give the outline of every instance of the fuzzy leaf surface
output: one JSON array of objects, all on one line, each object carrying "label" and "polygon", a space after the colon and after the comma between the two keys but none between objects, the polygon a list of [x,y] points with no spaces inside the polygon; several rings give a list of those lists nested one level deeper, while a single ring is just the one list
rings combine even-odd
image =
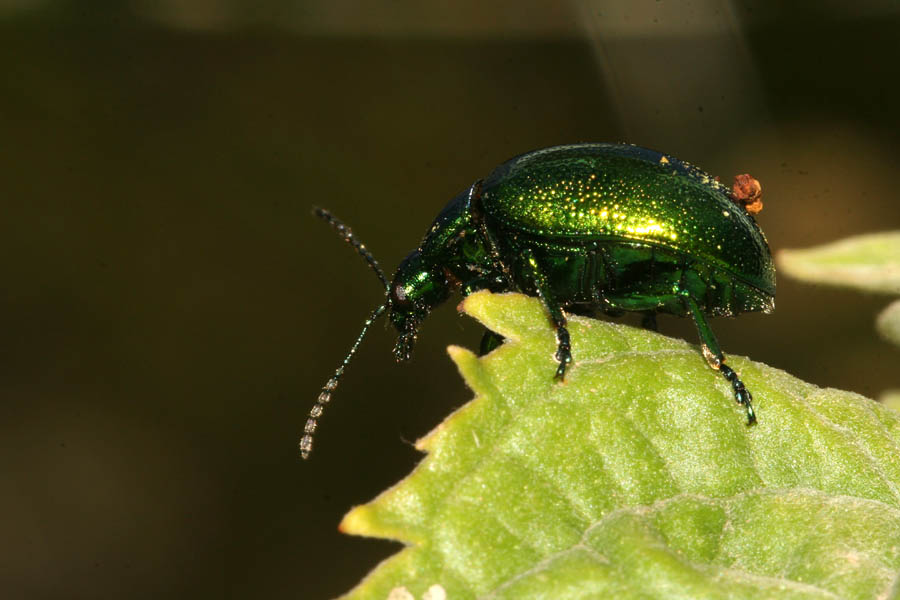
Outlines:
[{"label": "fuzzy leaf surface", "polygon": [[897,598],[897,575],[900,570],[900,414],[856,394],[813,386],[774,368],[738,357],[728,359],[753,394],[760,423],[750,428],[725,379],[708,367],[696,346],[644,330],[578,317],[570,318],[574,363],[563,383],[554,382],[556,337],[539,300],[520,295],[480,292],[465,299],[461,309],[508,339],[502,346],[482,358],[456,346],[448,351],[476,396],[416,444],[427,455],[409,477],[346,516],[340,528],[347,533],[398,540],[406,546],[376,568],[345,597],[355,599],[708,598]]}]

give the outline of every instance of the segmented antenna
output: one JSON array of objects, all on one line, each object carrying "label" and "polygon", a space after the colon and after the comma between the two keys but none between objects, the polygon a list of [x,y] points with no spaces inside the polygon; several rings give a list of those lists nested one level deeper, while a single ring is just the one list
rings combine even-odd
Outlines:
[{"label": "segmented antenna", "polygon": [[314,207],[314,214],[329,223],[347,243],[348,243],[363,257],[379,279],[386,291],[391,289],[383,271],[374,257],[365,246],[352,232],[350,227],[326,210],[318,207]]},{"label": "segmented antenna", "polygon": [[[338,384],[347,366],[358,349],[369,328],[375,321],[389,306],[389,299],[386,299],[384,304],[376,308],[365,322],[362,330],[349,352],[332,376],[323,387],[315,404],[310,411],[299,446],[302,458],[307,459],[312,451],[314,434],[318,426],[318,421]],[[361,241],[354,235],[349,227],[329,212],[316,206],[314,214],[329,223],[339,234],[349,244],[362,256],[373,270],[387,292],[391,288],[378,262]]]},{"label": "segmented antenna", "polygon": [[322,415],[325,405],[330,402],[332,394],[351,359],[358,349],[369,328],[375,321],[387,308],[387,302],[374,310],[364,324],[362,331],[339,367],[323,387],[315,404],[310,411],[309,416],[304,428],[304,434],[299,444],[302,458],[307,459],[312,450],[313,444],[313,437],[318,425],[318,418]]}]

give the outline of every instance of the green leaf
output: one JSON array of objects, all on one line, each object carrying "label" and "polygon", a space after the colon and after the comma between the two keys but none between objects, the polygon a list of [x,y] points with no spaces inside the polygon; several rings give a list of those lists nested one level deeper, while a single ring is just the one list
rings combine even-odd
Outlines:
[{"label": "green leaf", "polygon": [[759,424],[750,428],[725,379],[708,367],[696,346],[647,331],[574,316],[570,320],[575,362],[563,383],[553,381],[555,336],[539,300],[520,295],[469,295],[461,309],[508,338],[504,345],[482,358],[455,346],[448,351],[476,397],[417,443],[427,455],[412,474],[368,504],[353,509],[341,523],[343,532],[399,540],[407,547],[377,567],[346,598],[511,599],[540,598],[890,598],[900,570],[900,414],[853,393],[815,387],[778,370],[734,356],[729,361],[755,396]]},{"label": "green leaf", "polygon": [[782,250],[778,255],[778,263],[781,270],[791,276],[803,281],[841,286],[882,293],[900,294],[900,231],[856,236],[813,248],[800,250]]},{"label": "green leaf", "polygon": [[876,321],[876,327],[880,334],[888,341],[900,345],[900,300],[892,303],[880,313]]},{"label": "green leaf", "polygon": [[900,411],[900,389],[889,389],[882,393],[878,401],[885,406],[895,411]]}]

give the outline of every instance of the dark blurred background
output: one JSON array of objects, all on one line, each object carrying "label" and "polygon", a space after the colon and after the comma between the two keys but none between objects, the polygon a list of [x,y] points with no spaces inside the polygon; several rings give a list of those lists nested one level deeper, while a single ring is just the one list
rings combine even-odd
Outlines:
[{"label": "dark blurred background", "polygon": [[[408,473],[421,457],[410,444],[470,397],[443,350],[450,343],[475,346],[482,332],[448,303],[427,321],[411,366],[393,364],[390,332],[380,325],[367,340],[325,416],[311,461],[300,462],[296,446],[308,409],[380,297],[380,288],[361,260],[309,211],[320,204],[346,220],[390,271],[416,245],[434,216],[451,197],[513,154],[573,141],[627,141],[673,153],[730,182],[734,173],[751,172],[765,188],[765,209],[759,219],[773,249],[810,246],[857,233],[900,228],[897,170],[900,142],[897,56],[900,9],[895,1],[824,2],[527,0],[511,3],[350,0],[160,0],[106,1],[1,0],[0,5],[0,283],[0,597],[11,598],[328,598],[348,589],[397,545],[341,535],[335,529],[342,515]],[[888,299],[799,284],[781,277],[776,312],[713,323],[726,352],[748,355],[822,386],[837,386],[873,397],[900,384],[900,351],[877,339],[872,320]],[[697,341],[689,321],[661,318],[662,332]]]}]

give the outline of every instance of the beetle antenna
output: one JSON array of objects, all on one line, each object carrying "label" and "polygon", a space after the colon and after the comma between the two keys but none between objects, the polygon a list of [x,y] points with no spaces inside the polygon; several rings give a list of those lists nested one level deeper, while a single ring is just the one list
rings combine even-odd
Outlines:
[{"label": "beetle antenna", "polygon": [[312,450],[313,444],[313,437],[318,425],[318,420],[324,410],[325,405],[329,403],[332,395],[338,384],[348,364],[357,351],[369,328],[375,321],[388,307],[388,303],[386,302],[374,310],[365,322],[361,332],[342,363],[323,387],[317,399],[316,403],[309,412],[309,416],[304,428],[304,434],[299,444],[302,458],[307,459]]},{"label": "beetle antenna", "polygon": [[313,211],[315,215],[329,223],[347,243],[349,243],[366,261],[373,270],[385,289],[389,291],[390,287],[383,271],[374,257],[361,241],[353,234],[349,226],[348,226],[328,211],[319,207],[315,207]]}]

